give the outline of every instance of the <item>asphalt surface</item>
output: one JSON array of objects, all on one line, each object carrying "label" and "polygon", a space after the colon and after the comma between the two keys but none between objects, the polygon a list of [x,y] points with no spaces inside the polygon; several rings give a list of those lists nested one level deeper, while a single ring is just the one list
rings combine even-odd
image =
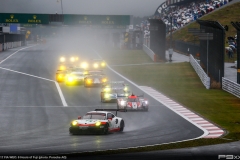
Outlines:
[{"label": "asphalt surface", "polygon": [[[68,49],[63,52],[63,48],[49,42],[48,44],[42,44],[25,49],[18,52],[0,64],[0,73],[1,77],[0,82],[0,145],[0,155],[47,155],[91,151],[132,147],[147,145],[158,144],[185,140],[199,137],[204,133],[199,129],[164,106],[147,95],[144,96],[149,99],[150,107],[148,112],[131,112],[123,113],[119,112],[117,115],[125,120],[125,128],[123,133],[117,133],[106,135],[91,135],[71,136],[68,131],[71,121],[91,110],[98,108],[116,108],[116,103],[110,103],[102,104],[100,101],[100,88],[85,88],[81,85],[77,86],[67,86],[64,84],[60,84],[61,90],[68,106],[64,107],[54,80],[59,58],[62,54],[73,53],[85,58],[92,58],[97,56],[95,52],[91,49],[81,46],[75,47],[72,51]],[[108,69],[103,70],[110,80],[125,80]],[[8,51],[0,53],[0,60],[4,59],[16,51],[18,49],[12,49]],[[140,90],[132,84],[128,83],[131,91],[136,94],[143,94]]]}]

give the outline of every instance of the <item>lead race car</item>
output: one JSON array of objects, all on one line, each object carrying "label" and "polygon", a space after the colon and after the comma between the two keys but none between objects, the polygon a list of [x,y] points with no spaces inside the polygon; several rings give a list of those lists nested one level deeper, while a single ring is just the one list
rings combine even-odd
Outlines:
[{"label": "lead race car", "polygon": [[[95,109],[95,111],[91,111],[87,113],[82,117],[79,116],[77,120],[73,120],[70,125],[71,125],[69,129],[69,133],[73,135],[78,134],[91,133],[95,133],[106,134],[116,132],[123,132],[125,125],[123,118],[117,117],[117,111],[123,111],[124,113],[124,110],[114,109]],[[108,111],[116,111],[116,116],[112,113]]]},{"label": "lead race car", "polygon": [[101,94],[101,102],[107,102],[116,101],[118,96],[128,96],[129,94],[128,85],[123,82],[125,81],[110,81],[112,82],[105,83],[103,84]]},{"label": "lead race car", "polygon": [[125,97],[127,96],[119,96],[119,98],[117,100],[117,108],[120,109],[136,111],[148,111],[149,105],[148,101],[143,95],[137,96],[133,94],[132,95]]}]

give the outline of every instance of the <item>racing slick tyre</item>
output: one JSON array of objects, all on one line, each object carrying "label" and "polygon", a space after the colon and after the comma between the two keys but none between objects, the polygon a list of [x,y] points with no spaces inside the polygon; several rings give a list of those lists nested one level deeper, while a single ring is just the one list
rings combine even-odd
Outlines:
[{"label": "racing slick tyre", "polygon": [[125,125],[123,120],[121,120],[120,125],[120,132],[123,132],[124,128]]},{"label": "racing slick tyre", "polygon": [[109,124],[106,124],[103,129],[102,132],[103,135],[107,135],[108,133]]}]

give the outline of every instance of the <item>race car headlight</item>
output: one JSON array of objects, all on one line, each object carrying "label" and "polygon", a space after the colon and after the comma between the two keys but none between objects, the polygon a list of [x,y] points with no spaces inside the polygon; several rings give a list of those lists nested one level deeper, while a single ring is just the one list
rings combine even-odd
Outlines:
[{"label": "race car headlight", "polygon": [[75,60],[78,61],[80,59],[77,57],[75,57]]},{"label": "race car headlight", "polygon": [[98,66],[99,68],[98,63],[94,63],[93,66],[94,68],[98,68]]},{"label": "race car headlight", "polygon": [[84,63],[81,63],[81,67],[84,68],[88,68],[88,64],[86,62],[82,62]]},{"label": "race car headlight", "polygon": [[87,79],[87,83],[92,83],[92,79]]},{"label": "race car headlight", "polygon": [[59,69],[61,70],[65,70],[67,68],[64,66],[60,66]]},{"label": "race car headlight", "polygon": [[123,106],[125,103],[125,101],[121,101],[120,104],[121,105]]},{"label": "race car headlight", "polygon": [[61,57],[60,60],[60,62],[65,62],[65,57]]},{"label": "race car headlight", "polygon": [[75,60],[74,56],[73,58],[72,56],[70,59],[71,62],[74,62]]},{"label": "race car headlight", "polygon": [[127,93],[125,93],[125,96],[129,96],[129,94]]},{"label": "race car headlight", "polygon": [[126,87],[124,87],[124,91],[127,91],[129,89]]},{"label": "race car headlight", "polygon": [[106,92],[108,92],[112,89],[108,88],[104,88],[105,93]]},{"label": "race car headlight", "polygon": [[104,96],[105,98],[109,98],[111,96],[109,94],[105,94]]},{"label": "race car headlight", "polygon": [[74,126],[78,124],[78,122],[76,121],[72,121],[72,125]]},{"label": "race car headlight", "polygon": [[68,81],[71,82],[75,79],[72,77],[68,77]]},{"label": "race car headlight", "polygon": [[95,124],[96,126],[100,126],[101,124],[100,120],[99,122],[98,120]]},{"label": "race car headlight", "polygon": [[106,66],[106,64],[107,63],[103,62],[101,64],[102,67]]},{"label": "race car headlight", "polygon": [[105,78],[101,80],[103,81],[101,82],[107,82],[107,79]]},{"label": "race car headlight", "polygon": [[59,79],[62,79],[63,77],[62,73],[61,75],[60,73],[58,76]]},{"label": "race car headlight", "polygon": [[148,101],[145,101],[146,106],[148,103]]}]

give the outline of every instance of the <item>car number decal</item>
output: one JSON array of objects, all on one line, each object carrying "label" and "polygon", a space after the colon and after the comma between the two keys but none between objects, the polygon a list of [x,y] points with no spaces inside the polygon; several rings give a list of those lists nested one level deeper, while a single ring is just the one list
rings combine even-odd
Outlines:
[{"label": "car number decal", "polygon": [[137,109],[137,103],[136,102],[132,102],[132,105],[133,109]]}]

